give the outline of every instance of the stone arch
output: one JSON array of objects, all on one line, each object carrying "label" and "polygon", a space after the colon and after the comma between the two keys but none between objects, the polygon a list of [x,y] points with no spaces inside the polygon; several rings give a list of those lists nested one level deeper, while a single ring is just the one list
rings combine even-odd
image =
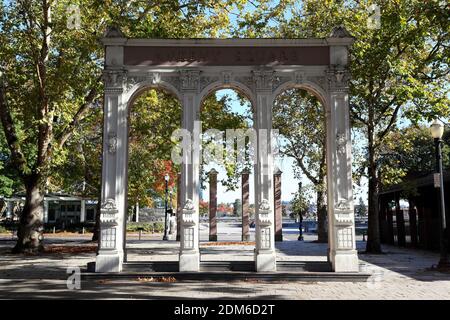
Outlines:
[{"label": "stone arch", "polygon": [[315,83],[310,81],[304,81],[299,83],[292,81],[287,81],[276,88],[273,92],[272,97],[273,103],[279,95],[287,90],[294,89],[302,89],[315,96],[321,103],[324,109],[324,112],[328,112],[330,108],[329,107],[329,100],[326,91],[322,87]]},{"label": "stone arch", "polygon": [[147,80],[138,83],[132,86],[124,95],[124,99],[128,101],[127,110],[132,106],[134,102],[141,94],[147,90],[154,89],[159,90],[157,89],[163,90],[171,94],[178,99],[181,104],[182,96],[178,89],[170,83],[165,81],[161,81],[157,83],[153,83],[151,80]]},{"label": "stone arch", "polygon": [[252,90],[246,85],[238,81],[233,80],[228,83],[224,83],[223,81],[215,81],[208,84],[199,94],[199,102],[201,106],[206,98],[211,94],[216,91],[224,89],[232,89],[237,91],[244,95],[250,102],[252,107],[255,105],[256,99],[254,94]]},{"label": "stone arch", "polygon": [[[318,95],[326,108],[327,130],[327,179],[329,215],[332,219],[329,230],[330,243],[328,257],[334,271],[347,272],[358,272],[358,260],[355,241],[351,168],[351,142],[349,114],[349,48],[354,40],[344,27],[340,26],[333,29],[329,37],[317,39],[128,39],[117,28],[109,27],[102,41],[105,47],[104,77],[105,83],[102,178],[102,205],[100,214],[101,226],[99,246],[95,267],[98,272],[121,272],[124,255],[123,245],[124,219],[126,207],[126,197],[124,187],[127,181],[126,171],[127,123],[128,107],[141,90],[151,87],[161,87],[175,94],[180,101],[183,109],[183,129],[190,134],[195,132],[200,103],[206,95],[218,88],[235,87],[248,96],[254,107],[254,128],[263,133],[256,138],[258,151],[267,148],[266,153],[258,155],[258,165],[254,166],[255,182],[256,234],[255,271],[276,271],[276,261],[273,228],[273,188],[272,184],[273,156],[270,146],[270,136],[272,128],[272,105],[275,97],[288,87],[302,87]],[[181,216],[181,237],[179,271],[200,271],[198,237],[198,164],[200,148],[194,147],[181,166],[181,196],[183,208]]]}]

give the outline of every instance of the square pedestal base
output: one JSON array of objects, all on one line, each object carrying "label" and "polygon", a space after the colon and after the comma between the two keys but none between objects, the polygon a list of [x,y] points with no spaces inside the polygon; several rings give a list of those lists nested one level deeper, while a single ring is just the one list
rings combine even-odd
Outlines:
[{"label": "square pedestal base", "polygon": [[343,251],[331,251],[331,257],[332,267],[334,272],[359,272],[359,262],[356,250],[347,250]]},{"label": "square pedestal base", "polygon": [[199,260],[200,262],[200,256],[199,252],[189,253],[181,252],[179,256],[179,271],[182,272],[196,272],[200,271],[200,265]]},{"label": "square pedestal base", "polygon": [[112,273],[121,272],[122,270],[122,260],[119,253],[118,252],[108,253],[104,253],[100,252],[96,257],[95,268],[95,272],[102,273]]},{"label": "square pedestal base", "polygon": [[259,252],[261,253],[256,253],[255,262],[255,267],[257,272],[267,272],[276,271],[276,256],[275,252],[271,252],[265,253]]},{"label": "square pedestal base", "polygon": [[217,241],[217,235],[209,235],[209,241]]}]

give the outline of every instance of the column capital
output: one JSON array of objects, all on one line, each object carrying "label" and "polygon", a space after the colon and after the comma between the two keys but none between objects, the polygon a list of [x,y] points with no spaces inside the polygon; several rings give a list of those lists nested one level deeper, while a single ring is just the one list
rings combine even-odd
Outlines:
[{"label": "column capital", "polygon": [[105,89],[104,89],[106,94],[121,94],[123,91],[124,85],[126,80],[126,76],[127,72],[122,68],[108,68],[103,70],[102,78],[103,78]]},{"label": "column capital", "polygon": [[281,176],[281,175],[283,172],[278,168],[277,168],[274,173],[274,176]]},{"label": "column capital", "polygon": [[214,168],[212,168],[209,172],[208,174],[209,176],[214,175],[216,175],[217,177],[218,171]]},{"label": "column capital", "polygon": [[330,66],[326,72],[326,78],[328,82],[329,92],[340,92],[347,93],[349,89],[350,75],[348,68],[340,66]]},{"label": "column capital", "polygon": [[261,69],[257,70],[253,70],[252,73],[252,78],[255,85],[256,92],[261,93],[271,93],[273,88],[273,84],[275,79],[274,76],[274,70],[270,69]]},{"label": "column capital", "polygon": [[181,91],[186,92],[197,92],[199,91],[200,83],[200,71],[198,70],[181,70],[180,73],[180,87]]}]

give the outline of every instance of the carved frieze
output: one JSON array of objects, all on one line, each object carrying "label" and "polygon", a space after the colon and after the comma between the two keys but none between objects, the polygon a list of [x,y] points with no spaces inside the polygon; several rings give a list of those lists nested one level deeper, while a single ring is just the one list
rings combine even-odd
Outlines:
[{"label": "carved frieze", "polygon": [[201,76],[200,79],[200,90],[202,90],[210,84],[219,80],[219,77],[209,76]]}]

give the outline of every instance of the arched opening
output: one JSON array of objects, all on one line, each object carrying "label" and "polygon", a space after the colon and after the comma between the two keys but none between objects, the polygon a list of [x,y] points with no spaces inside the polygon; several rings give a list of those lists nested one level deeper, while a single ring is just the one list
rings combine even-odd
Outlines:
[{"label": "arched opening", "polygon": [[[274,164],[280,171],[281,179],[278,188],[281,192],[277,199],[281,202],[281,208],[276,206],[275,211],[276,228],[275,232],[282,233],[283,241],[277,243],[277,255],[288,256],[309,260],[314,256],[314,260],[326,261],[329,231],[328,224],[327,197],[327,171],[326,167],[327,159],[327,135],[326,116],[324,100],[317,92],[306,87],[290,86],[279,92],[274,100],[273,109],[273,128],[278,131],[279,137],[278,141],[279,153]],[[290,257],[278,257],[278,261],[288,259]],[[275,194],[277,194],[277,186],[275,186]]]},{"label": "arched opening", "polygon": [[253,128],[253,113],[251,99],[241,89],[216,87],[205,94],[200,105],[200,119],[202,123],[202,136],[203,154],[200,172],[200,182],[201,186],[200,197],[200,249],[202,261],[214,260],[220,251],[225,252],[233,259],[234,250],[241,256],[249,255],[249,260],[253,260],[254,238],[254,229],[252,225],[254,218],[254,195],[248,188],[252,186],[253,176],[252,172],[253,164],[249,151],[249,137],[244,136]]},{"label": "arched opening", "polygon": [[[127,161],[128,165],[127,180],[127,210],[125,222],[125,249],[127,261],[154,261],[162,249],[167,251],[167,261],[172,260],[176,261],[179,245],[175,242],[177,233],[176,216],[178,205],[179,176],[180,168],[171,161],[171,150],[174,144],[171,139],[172,132],[181,127],[182,109],[179,99],[171,92],[166,89],[144,87],[137,91],[130,100],[128,107],[128,144]],[[164,236],[173,241],[162,240]]]}]

